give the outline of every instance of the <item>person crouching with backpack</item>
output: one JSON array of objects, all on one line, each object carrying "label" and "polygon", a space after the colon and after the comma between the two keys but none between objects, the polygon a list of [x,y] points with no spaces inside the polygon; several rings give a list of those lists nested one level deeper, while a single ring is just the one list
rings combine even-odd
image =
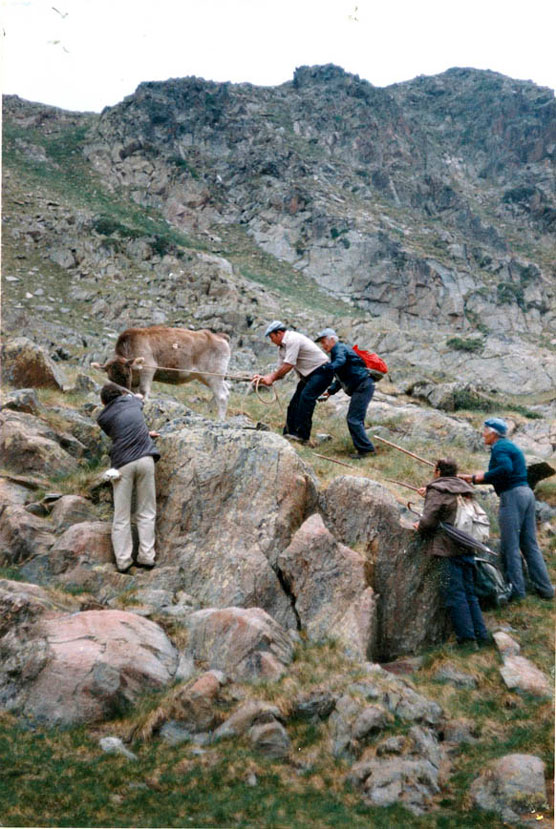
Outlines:
[{"label": "person crouching with backpack", "polygon": [[479,645],[490,644],[492,638],[485,625],[474,587],[474,555],[467,553],[439,527],[441,521],[453,524],[457,515],[457,495],[470,496],[473,492],[472,487],[457,477],[457,464],[452,458],[436,460],[433,481],[418,491],[426,498],[422,518],[412,526],[427,540],[426,553],[444,559],[441,577],[441,584],[444,605],[448,611],[459,646],[469,646],[474,650]]}]

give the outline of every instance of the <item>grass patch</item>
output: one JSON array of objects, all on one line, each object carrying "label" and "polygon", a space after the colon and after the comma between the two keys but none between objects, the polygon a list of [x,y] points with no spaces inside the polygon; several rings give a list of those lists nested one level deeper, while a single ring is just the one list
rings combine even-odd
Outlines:
[{"label": "grass patch", "polygon": [[458,337],[454,337],[446,340],[446,344],[450,349],[472,353],[480,352],[484,347],[484,341],[479,338],[471,338],[465,339]]}]

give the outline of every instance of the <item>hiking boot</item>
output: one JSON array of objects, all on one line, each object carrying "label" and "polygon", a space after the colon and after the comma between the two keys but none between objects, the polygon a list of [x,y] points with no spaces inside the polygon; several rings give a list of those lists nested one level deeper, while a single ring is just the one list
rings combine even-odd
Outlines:
[{"label": "hiking boot", "polygon": [[370,450],[366,452],[356,453],[350,454],[349,458],[356,460],[361,460],[367,457],[367,456],[371,456],[376,454],[376,450]]},{"label": "hiking boot", "polygon": [[120,574],[128,574],[134,562],[131,562],[130,564],[125,567],[122,568],[118,566],[117,569]]},{"label": "hiking boot", "polygon": [[137,559],[136,564],[136,565],[141,568],[149,570],[153,569],[155,565],[155,561],[149,562],[143,562]]},{"label": "hiking boot", "polygon": [[477,639],[477,643],[480,648],[489,647],[495,647],[495,641],[492,633],[488,633],[487,637],[479,638]]},{"label": "hiking boot", "polygon": [[284,435],[284,438],[289,441],[296,442],[303,442],[302,438],[298,436],[293,434],[288,433]]}]

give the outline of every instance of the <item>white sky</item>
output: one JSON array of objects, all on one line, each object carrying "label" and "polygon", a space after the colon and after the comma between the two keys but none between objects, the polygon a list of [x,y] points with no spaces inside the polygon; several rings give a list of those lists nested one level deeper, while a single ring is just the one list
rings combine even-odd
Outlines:
[{"label": "white sky", "polygon": [[276,85],[292,79],[296,66],[334,63],[378,86],[442,72],[454,65],[488,69],[554,89],[556,85],[555,35],[556,31],[556,2],[552,0],[351,0],[2,0],[3,52],[2,92],[72,110],[98,111],[132,93],[141,82],[193,75],[215,81],[249,82],[259,85]]}]

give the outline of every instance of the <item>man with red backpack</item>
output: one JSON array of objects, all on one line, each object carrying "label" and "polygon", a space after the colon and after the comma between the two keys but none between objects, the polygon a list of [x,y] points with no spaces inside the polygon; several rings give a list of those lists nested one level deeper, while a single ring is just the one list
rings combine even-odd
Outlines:
[{"label": "man with red backpack", "polygon": [[348,428],[356,450],[350,457],[359,460],[376,452],[375,448],[365,430],[365,416],[374,393],[375,384],[362,358],[351,348],[340,341],[334,329],[326,328],[317,334],[315,342],[319,343],[323,350],[330,355],[330,366],[336,378],[320,399],[326,399],[341,389],[351,398],[347,414],[347,420]]}]

